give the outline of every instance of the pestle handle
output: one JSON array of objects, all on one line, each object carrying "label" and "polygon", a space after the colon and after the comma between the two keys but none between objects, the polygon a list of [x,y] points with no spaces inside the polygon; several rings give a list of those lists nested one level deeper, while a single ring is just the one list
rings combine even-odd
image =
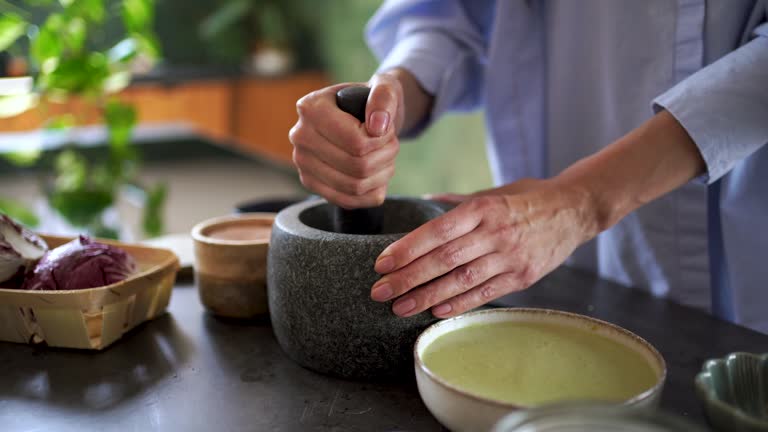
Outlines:
[{"label": "pestle handle", "polygon": [[338,107],[343,111],[355,117],[361,123],[365,123],[366,119],[365,117],[366,111],[367,100],[370,92],[370,88],[365,86],[350,86],[339,90],[336,94],[336,102]]},{"label": "pestle handle", "polygon": [[[334,230],[337,232],[351,234],[380,234],[382,231],[383,217],[383,210],[381,206],[377,207],[353,209],[345,209],[334,206],[333,212],[334,222]],[[351,86],[339,90],[336,94],[336,102],[338,107],[343,111],[353,116],[362,123],[365,123],[365,117],[367,100],[370,92],[370,88],[363,86]]]}]

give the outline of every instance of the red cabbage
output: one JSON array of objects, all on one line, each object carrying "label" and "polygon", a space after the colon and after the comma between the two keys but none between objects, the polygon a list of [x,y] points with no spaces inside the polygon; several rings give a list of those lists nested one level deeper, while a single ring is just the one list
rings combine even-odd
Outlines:
[{"label": "red cabbage", "polygon": [[124,280],[136,270],[136,264],[133,258],[120,248],[96,242],[85,236],[81,237],[49,251],[42,257],[32,273],[28,274],[22,288],[29,290],[73,290],[97,287],[108,285]]}]

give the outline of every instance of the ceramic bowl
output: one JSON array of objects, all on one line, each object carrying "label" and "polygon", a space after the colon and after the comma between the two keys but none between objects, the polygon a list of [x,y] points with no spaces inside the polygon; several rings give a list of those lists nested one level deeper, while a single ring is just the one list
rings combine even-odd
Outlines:
[{"label": "ceramic bowl", "polygon": [[710,422],[717,430],[733,432],[768,432],[768,354],[759,355],[739,352],[730,354],[724,358],[708,360],[695,380],[697,393],[704,405],[705,411]]},{"label": "ceramic bowl", "polygon": [[415,372],[420,396],[429,410],[444,426],[454,431],[477,431],[490,430],[497,421],[507,414],[519,409],[528,407],[492,399],[478,395],[449,383],[426,367],[422,359],[427,347],[439,337],[450,332],[469,326],[502,322],[539,323],[549,323],[580,328],[609,338],[636,352],[644,358],[657,376],[656,384],[648,390],[616,405],[645,408],[657,406],[666,376],[665,361],[655,348],[638,336],[618,326],[593,318],[576,314],[554,310],[527,308],[500,308],[473,312],[441,321],[429,327],[419,336],[414,347]]},{"label": "ceramic bowl", "polygon": [[266,316],[268,310],[266,288],[266,273],[268,246],[275,215],[271,213],[248,213],[236,215],[219,217],[199,223],[192,230],[195,257],[194,270],[195,279],[201,302],[209,312],[222,317],[250,319]]},{"label": "ceramic bowl", "polygon": [[658,410],[639,409],[635,407],[620,406],[588,402],[569,402],[542,406],[530,409],[516,411],[506,416],[494,426],[491,432],[647,432],[704,432],[699,426],[679,416]]}]

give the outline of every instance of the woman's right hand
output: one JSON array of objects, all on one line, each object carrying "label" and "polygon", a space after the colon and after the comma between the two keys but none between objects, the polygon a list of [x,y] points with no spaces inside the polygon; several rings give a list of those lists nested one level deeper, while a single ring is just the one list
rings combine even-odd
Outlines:
[{"label": "woman's right hand", "polygon": [[394,174],[396,156],[399,149],[398,133],[402,127],[404,115],[403,90],[401,83],[394,74],[382,73],[374,76],[369,83],[371,89],[366,108],[366,121],[363,125],[354,117],[338,108],[336,104],[336,92],[355,83],[338,84],[310,93],[297,101],[298,121],[288,134],[293,147],[293,161],[297,168],[303,185],[332,203],[347,209],[379,206],[384,202],[389,181]]}]

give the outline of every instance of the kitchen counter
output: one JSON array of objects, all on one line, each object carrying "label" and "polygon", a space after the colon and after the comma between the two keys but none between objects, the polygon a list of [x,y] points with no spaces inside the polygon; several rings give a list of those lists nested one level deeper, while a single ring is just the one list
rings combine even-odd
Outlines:
[{"label": "kitchen counter", "polygon": [[[48,349],[0,342],[0,422],[3,431],[171,431],[297,431],[308,430],[331,431],[364,430],[409,431],[442,431],[423,405],[413,383],[358,383],[326,377],[298,367],[283,355],[267,322],[245,324],[217,319],[203,312],[193,285],[184,281],[175,287],[168,314],[139,327],[103,352]],[[597,279],[587,273],[561,268],[526,292],[506,297],[501,304],[557,308],[602,318],[632,330],[656,346],[668,362],[669,374],[661,405],[666,410],[703,424],[702,412],[691,381],[705,359],[736,351],[768,352],[768,336],[712,318],[707,314]]]}]

